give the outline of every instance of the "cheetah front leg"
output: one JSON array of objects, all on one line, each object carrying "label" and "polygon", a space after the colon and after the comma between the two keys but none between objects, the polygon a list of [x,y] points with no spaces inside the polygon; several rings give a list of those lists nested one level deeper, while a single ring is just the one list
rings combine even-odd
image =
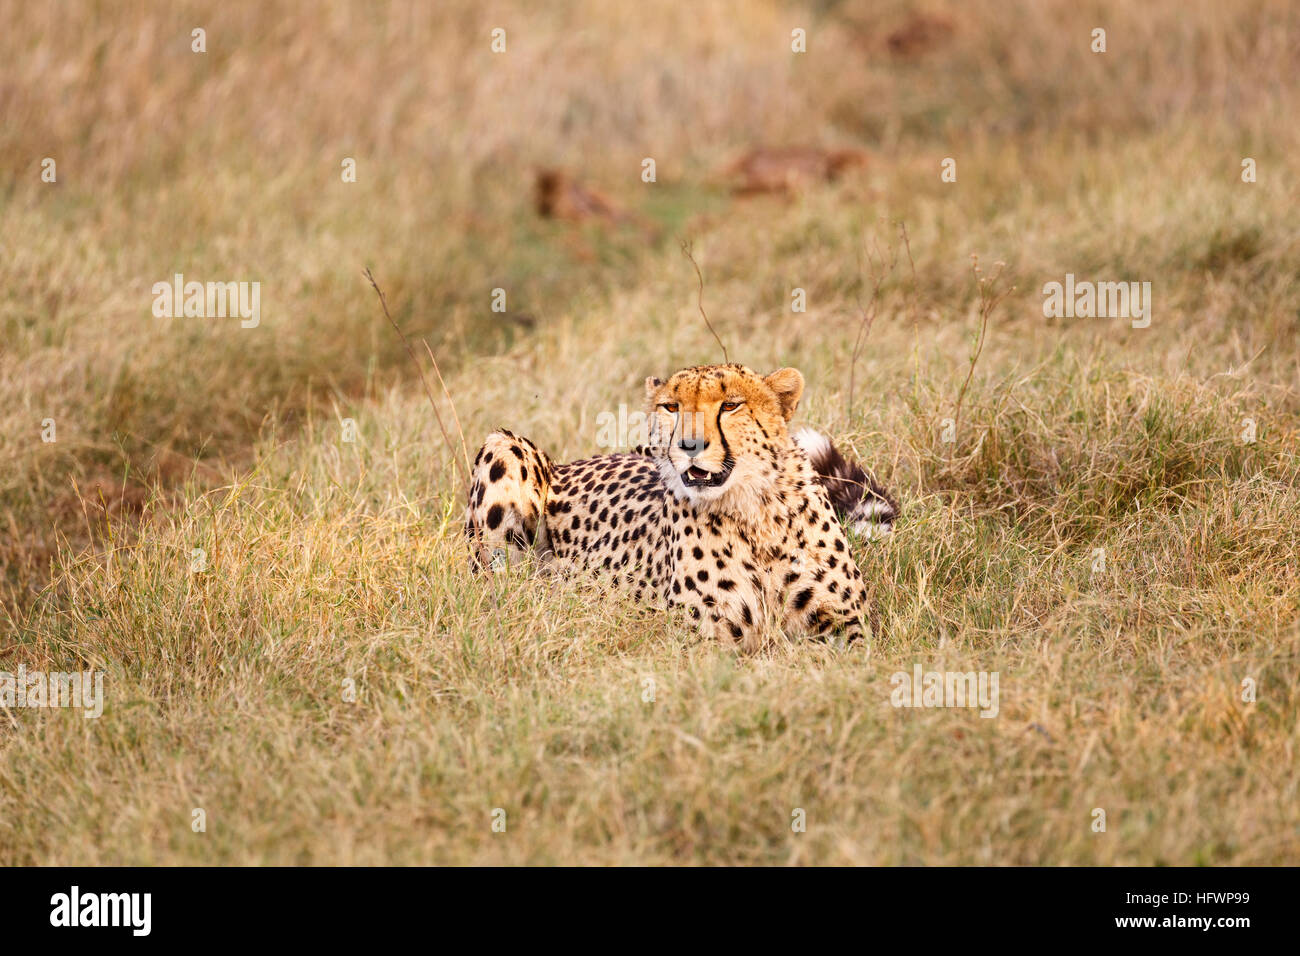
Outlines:
[{"label": "cheetah front leg", "polygon": [[685,599],[675,600],[670,603],[686,606],[698,623],[700,633],[706,640],[739,645],[742,650],[749,652],[758,650],[763,644],[763,620],[757,610],[758,602],[755,596],[748,597],[689,592]]},{"label": "cheetah front leg", "polygon": [[830,541],[820,547],[815,547],[790,562],[784,577],[785,629],[792,633],[805,633],[824,640],[849,643],[868,635],[864,621],[870,626],[869,614],[870,606],[866,585],[837,526]]},{"label": "cheetah front leg", "polygon": [[466,531],[476,566],[496,568],[525,559],[530,554],[546,554],[549,550],[545,516],[545,507],[554,471],[548,456],[530,440],[501,429],[489,435],[476,457],[471,477],[466,518]]},{"label": "cheetah front leg", "polygon": [[763,599],[763,578],[752,550],[743,541],[729,541],[701,530],[697,533],[676,538],[673,545],[673,561],[670,603],[686,606],[699,623],[700,632],[707,639],[737,644],[745,651],[755,651],[762,646],[767,623]]}]

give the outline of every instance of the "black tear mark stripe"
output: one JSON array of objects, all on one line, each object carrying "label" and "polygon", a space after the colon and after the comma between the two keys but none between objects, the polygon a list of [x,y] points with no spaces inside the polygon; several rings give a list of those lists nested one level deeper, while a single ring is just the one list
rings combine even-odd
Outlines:
[{"label": "black tear mark stripe", "polygon": [[720,403],[716,421],[716,426],[723,448],[724,459],[723,457],[724,466],[727,461],[731,460],[730,447],[721,423],[722,411],[722,406]]}]

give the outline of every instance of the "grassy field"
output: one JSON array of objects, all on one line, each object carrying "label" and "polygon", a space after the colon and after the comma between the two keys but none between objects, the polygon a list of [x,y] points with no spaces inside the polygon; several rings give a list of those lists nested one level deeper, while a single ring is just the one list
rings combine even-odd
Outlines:
[{"label": "grassy field", "polygon": [[[342,4],[324,7],[116,2],[12,6],[0,26],[0,671],[102,671],[104,715],[19,707],[0,712],[0,864],[523,863],[638,864],[1300,864],[1300,10],[1286,2],[859,2],[616,5]],[[596,453],[599,415],[640,408],[643,378],[722,357],[698,312],[696,276],[679,243],[692,241],[709,316],[733,358],[762,371],[793,364],[809,381],[798,421],[823,428],[873,467],[904,504],[895,536],[856,546],[881,614],[875,640],[846,650],[785,640],[754,655],[700,641],[689,624],[578,580],[472,574],[460,529],[464,491],[457,429],[445,443],[419,377],[361,272],[372,268],[401,327],[435,353],[471,453],[493,426],[527,433],[561,461]],[[867,148],[866,169],[790,197],[733,198],[717,171],[757,144]],[[541,221],[530,205],[534,170],[554,164],[593,184],[662,230]],[[999,673],[999,714],[891,706],[891,676],[914,669]],[[1150,327],[1119,318],[1044,318],[1042,286],[1065,278],[1152,283]],[[197,281],[260,281],[262,319],[154,317],[151,285],[178,272]],[[894,42],[925,14],[949,23],[925,50]],[[791,53],[792,29],[807,30],[807,53]],[[1094,27],[1107,29],[1107,52],[1090,51]]]}]

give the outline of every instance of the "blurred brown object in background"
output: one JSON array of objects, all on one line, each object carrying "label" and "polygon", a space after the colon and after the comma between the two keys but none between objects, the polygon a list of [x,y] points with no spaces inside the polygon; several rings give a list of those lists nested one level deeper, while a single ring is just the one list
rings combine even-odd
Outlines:
[{"label": "blurred brown object in background", "polygon": [[660,236],[660,228],[654,222],[634,212],[627,211],[602,193],[586,186],[564,171],[552,167],[536,170],[535,187],[535,205],[538,215],[544,218],[579,223],[594,219],[620,226],[631,226],[640,231],[647,241],[654,241]]},{"label": "blurred brown object in background", "polygon": [[733,191],[740,196],[774,192],[786,193],[795,191],[817,182],[833,182],[848,169],[866,166],[870,157],[864,150],[856,149],[829,150],[818,147],[797,147],[761,148],[751,150],[725,168],[724,174],[735,181]]},{"label": "blurred brown object in background", "polygon": [[946,16],[926,13],[915,13],[903,25],[889,34],[886,41],[888,49],[896,56],[904,58],[913,58],[921,56],[937,48],[950,39],[955,30],[954,22]]},{"label": "blurred brown object in background", "polygon": [[539,169],[536,174],[535,202],[537,213],[544,218],[552,218],[574,222],[581,222],[591,218],[597,218],[616,223],[628,222],[632,218],[611,200],[599,192],[583,185],[561,170],[555,169]]}]

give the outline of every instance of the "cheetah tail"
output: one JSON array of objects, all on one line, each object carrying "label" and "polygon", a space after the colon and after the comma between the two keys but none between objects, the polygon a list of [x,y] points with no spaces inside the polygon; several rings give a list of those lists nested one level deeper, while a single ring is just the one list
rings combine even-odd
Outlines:
[{"label": "cheetah tail", "polygon": [[879,538],[890,534],[899,511],[897,502],[858,461],[846,458],[834,445],[829,437],[811,429],[803,428],[794,434],[793,439],[807,455],[820,481],[827,490],[832,504],[842,520],[864,538]]}]

